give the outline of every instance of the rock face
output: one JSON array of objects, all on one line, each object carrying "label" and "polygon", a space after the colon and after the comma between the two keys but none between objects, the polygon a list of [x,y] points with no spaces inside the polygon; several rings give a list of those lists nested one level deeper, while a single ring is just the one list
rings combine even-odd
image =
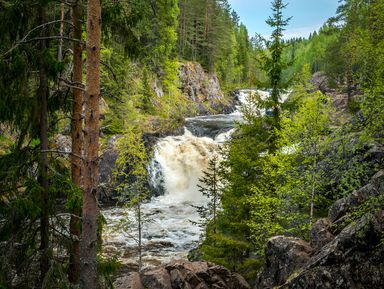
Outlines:
[{"label": "rock face", "polygon": [[316,250],[318,250],[325,245],[334,239],[334,235],[330,232],[330,228],[331,222],[329,218],[324,218],[326,219],[321,219],[314,223],[311,230],[310,234],[311,246]]},{"label": "rock face", "polygon": [[380,171],[374,176],[369,184],[354,192],[349,196],[337,201],[330,209],[328,218],[317,221],[314,225],[310,234],[311,246],[300,240],[281,236],[270,239],[266,251],[266,266],[259,274],[257,279],[255,289],[266,288],[300,289],[307,288],[336,289],[359,288],[384,288],[384,247],[383,242],[384,220],[384,205],[379,202],[374,210],[368,211],[359,218],[353,218],[349,214],[356,206],[360,205],[372,197],[384,195],[384,171]]},{"label": "rock face", "polygon": [[229,103],[226,99],[221,89],[217,75],[210,73],[206,73],[200,64],[191,62],[187,62],[180,65],[179,76],[182,87],[181,88],[183,92],[196,106],[197,114],[204,115],[215,113],[228,113],[234,111],[234,103]]},{"label": "rock face", "polygon": [[206,262],[189,262],[179,260],[181,261],[172,261],[171,263],[158,267],[146,270],[140,274],[138,273],[134,273],[126,277],[118,279],[114,284],[116,289],[173,289],[208,289],[212,288],[221,289],[250,289],[250,287],[243,277],[236,273],[233,273],[224,267]]},{"label": "rock face", "polygon": [[297,238],[277,236],[270,239],[267,244],[265,254],[267,261],[266,265],[262,273],[258,275],[257,284],[256,288],[272,288],[276,284],[283,284],[296,270],[300,268],[310,259],[310,255],[313,251],[313,250],[308,243]]},{"label": "rock face", "polygon": [[325,72],[317,72],[312,75],[311,84],[315,86],[315,88],[319,90],[323,93],[326,93],[330,91],[329,84],[329,80]]}]

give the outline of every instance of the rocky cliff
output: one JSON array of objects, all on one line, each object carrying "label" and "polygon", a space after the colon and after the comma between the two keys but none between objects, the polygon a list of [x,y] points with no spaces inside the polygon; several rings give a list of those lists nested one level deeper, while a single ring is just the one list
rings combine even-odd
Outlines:
[{"label": "rocky cliff", "polygon": [[328,218],[318,220],[313,227],[310,235],[311,243],[299,239],[282,236],[278,236],[270,239],[266,249],[266,264],[263,270],[259,273],[256,283],[255,289],[268,288],[295,289],[312,288],[331,289],[364,288],[369,289],[384,288],[384,193],[384,171],[380,171],[372,179],[369,184],[353,192],[350,196],[336,201],[330,209]]},{"label": "rocky cliff", "polygon": [[217,77],[214,73],[206,73],[199,63],[185,62],[179,67],[179,77],[182,91],[195,105],[197,114],[204,115],[218,113],[228,113],[233,111],[234,107],[234,100],[227,99],[221,89],[219,81]]}]

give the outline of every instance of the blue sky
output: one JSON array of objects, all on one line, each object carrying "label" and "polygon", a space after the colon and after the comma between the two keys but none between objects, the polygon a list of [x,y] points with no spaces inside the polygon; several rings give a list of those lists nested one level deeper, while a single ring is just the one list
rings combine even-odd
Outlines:
[{"label": "blue sky", "polygon": [[[312,32],[319,29],[328,18],[334,16],[339,5],[338,0],[285,0],[285,3],[289,3],[287,7],[284,11],[284,15],[288,17],[293,16],[285,32],[285,38],[287,39],[293,37],[307,37]],[[271,4],[272,0],[228,0],[234,10],[237,12],[240,17],[240,21],[246,25],[250,36],[254,36],[256,32],[264,36],[270,36],[271,30],[265,21],[271,14]]]}]

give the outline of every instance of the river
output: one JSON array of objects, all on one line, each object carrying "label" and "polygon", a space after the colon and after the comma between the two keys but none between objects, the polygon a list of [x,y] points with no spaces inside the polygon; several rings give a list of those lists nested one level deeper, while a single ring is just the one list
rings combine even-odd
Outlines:
[{"label": "river", "polygon": [[[150,221],[144,223],[142,232],[143,252],[143,266],[155,266],[175,258],[186,258],[189,250],[195,247],[199,240],[200,232],[197,226],[192,225],[191,221],[198,221],[198,215],[193,205],[202,205],[205,201],[197,186],[203,170],[207,168],[208,162],[213,155],[218,153],[219,146],[231,135],[237,122],[243,120],[238,106],[236,111],[230,114],[203,116],[188,118],[184,129],[184,134],[179,136],[170,136],[160,139],[156,145],[153,159],[150,168],[152,186],[158,190],[165,191],[164,195],[153,198],[142,206],[142,212]],[[126,266],[134,270],[137,266],[137,243],[134,239],[137,235],[137,223],[134,219],[134,214],[125,208],[116,207],[103,210],[103,214],[107,221],[107,225],[103,235],[104,251],[110,255],[118,252],[120,261]],[[133,219],[132,224],[128,226],[132,231],[128,232],[122,229],[116,230],[117,226],[127,219]],[[240,90],[238,96],[240,105],[245,103],[250,90]],[[260,93],[264,96],[268,95],[267,91]]]}]

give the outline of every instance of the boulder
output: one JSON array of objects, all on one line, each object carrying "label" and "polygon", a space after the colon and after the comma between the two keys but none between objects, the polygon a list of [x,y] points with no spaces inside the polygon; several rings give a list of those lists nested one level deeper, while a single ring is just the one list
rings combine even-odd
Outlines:
[{"label": "boulder", "polygon": [[272,288],[276,286],[284,284],[286,281],[294,272],[303,267],[310,258],[310,256],[313,252],[313,250],[307,242],[297,238],[281,236],[277,236],[270,239],[269,240],[265,251],[266,265],[257,277],[255,289],[268,288]]},{"label": "boulder", "polygon": [[319,220],[314,224],[310,235],[312,248],[306,249],[305,242],[298,239],[279,236],[270,239],[265,253],[266,257],[266,266],[258,276],[255,289],[262,288],[296,289],[317,288],[321,289],[376,288],[384,288],[384,249],[383,242],[384,220],[384,204],[378,203],[358,219],[356,214],[352,214],[353,209],[372,197],[378,196],[384,193],[384,170],[376,173],[367,185],[355,191],[347,197],[337,201],[330,209],[329,218]]},{"label": "boulder", "polygon": [[368,213],[357,221],[350,224],[332,241],[326,245],[315,255],[308,262],[297,276],[292,276],[282,288],[287,289],[309,288],[336,289],[361,288],[384,288],[384,247],[380,244],[384,227],[384,210],[374,215]]},{"label": "boulder", "polygon": [[326,218],[325,219],[321,219],[314,223],[310,232],[310,242],[312,247],[316,250],[320,249],[322,247],[334,239],[334,236],[329,230],[331,223],[330,219]]},{"label": "boulder", "polygon": [[120,136],[115,135],[109,139],[106,147],[103,151],[100,158],[100,163],[99,167],[100,175],[100,184],[101,186],[100,201],[106,203],[112,200],[115,196],[114,197],[113,171],[114,171],[117,158],[118,158],[119,152],[116,147],[116,142]]},{"label": "boulder", "polygon": [[157,289],[168,289],[173,288],[171,284],[171,278],[169,272],[163,267],[159,267],[161,268],[157,268],[149,270],[143,273],[141,276],[142,283],[144,284],[145,288],[152,289],[150,288]]},{"label": "boulder", "polygon": [[[147,289],[209,289],[213,288],[220,289],[250,289],[249,285],[241,275],[231,272],[223,266],[219,266],[208,262],[190,262],[182,260],[176,260],[167,264],[154,268],[144,270],[141,274],[136,273],[133,277],[131,275],[118,279],[114,284],[117,289],[121,289],[130,288],[134,289],[141,284]],[[139,278],[141,282],[137,282]],[[137,287],[138,289],[142,289],[141,287]],[[132,284],[127,283],[132,281]]]},{"label": "boulder", "polygon": [[141,281],[140,274],[136,272],[132,272],[134,273],[130,273],[128,276],[117,279],[113,284],[114,288],[117,289],[144,289],[144,287]]}]

